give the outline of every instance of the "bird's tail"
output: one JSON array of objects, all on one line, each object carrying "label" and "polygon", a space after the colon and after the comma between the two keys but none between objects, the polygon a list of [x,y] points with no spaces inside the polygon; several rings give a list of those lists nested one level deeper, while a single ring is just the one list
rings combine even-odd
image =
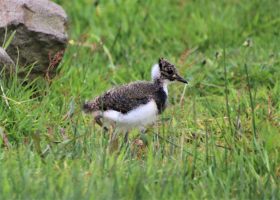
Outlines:
[{"label": "bird's tail", "polygon": [[86,113],[90,113],[95,111],[99,109],[96,108],[99,106],[97,106],[95,101],[91,102],[93,101],[87,101],[89,102],[85,102],[82,107],[83,111]]}]

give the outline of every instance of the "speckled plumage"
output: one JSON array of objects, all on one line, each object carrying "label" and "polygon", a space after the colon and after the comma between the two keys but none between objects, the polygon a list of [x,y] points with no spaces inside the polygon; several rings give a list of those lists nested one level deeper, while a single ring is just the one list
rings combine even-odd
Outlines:
[{"label": "speckled plumage", "polygon": [[[165,110],[167,103],[167,84],[172,81],[177,80],[182,82],[187,83],[183,78],[179,76],[176,69],[174,65],[163,59],[159,59],[159,63],[154,66],[152,70],[152,82],[144,81],[140,81],[116,87],[109,90],[103,94],[95,98],[94,100],[86,102],[83,107],[86,113],[94,113],[95,119],[99,125],[103,125],[99,118],[106,118],[121,125],[129,126],[129,125],[141,127],[149,123],[149,120],[154,120],[154,115],[160,114]],[[141,112],[139,109],[145,110],[145,112]],[[145,114],[148,119],[145,119]],[[137,121],[138,117],[140,119]],[[135,118],[137,119],[130,119]]]},{"label": "speckled plumage", "polygon": [[120,112],[124,114],[137,107],[143,104],[147,104],[150,100],[154,99],[157,105],[159,111],[159,115],[164,110],[166,106],[167,94],[163,91],[162,83],[156,82],[156,83],[144,81],[140,81],[125,85],[114,88],[97,97],[92,101],[87,102],[84,106],[84,109],[90,111],[96,111],[100,110],[104,111],[109,110],[114,110]]}]

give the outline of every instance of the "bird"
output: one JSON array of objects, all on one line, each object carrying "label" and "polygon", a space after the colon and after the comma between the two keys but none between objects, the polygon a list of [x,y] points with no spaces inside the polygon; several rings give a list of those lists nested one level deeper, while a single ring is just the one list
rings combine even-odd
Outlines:
[{"label": "bird", "polygon": [[83,109],[85,113],[92,113],[95,122],[106,130],[108,130],[108,125],[111,125],[117,129],[125,132],[125,141],[127,141],[129,131],[134,128],[138,128],[142,131],[145,130],[146,126],[153,124],[159,115],[163,113],[167,106],[168,90],[168,85],[173,82],[177,81],[188,84],[187,80],[180,76],[174,64],[163,58],[159,58],[157,63],[152,66],[151,74],[152,80],[150,81],[138,81],[115,87],[94,98],[93,100],[87,101],[83,104]]}]

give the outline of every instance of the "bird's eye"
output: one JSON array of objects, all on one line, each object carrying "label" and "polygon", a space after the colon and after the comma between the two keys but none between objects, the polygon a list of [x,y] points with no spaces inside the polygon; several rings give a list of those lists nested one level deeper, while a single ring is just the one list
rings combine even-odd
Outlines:
[{"label": "bird's eye", "polygon": [[170,70],[167,70],[168,75],[169,74],[173,74],[173,70],[172,69],[168,69]]}]

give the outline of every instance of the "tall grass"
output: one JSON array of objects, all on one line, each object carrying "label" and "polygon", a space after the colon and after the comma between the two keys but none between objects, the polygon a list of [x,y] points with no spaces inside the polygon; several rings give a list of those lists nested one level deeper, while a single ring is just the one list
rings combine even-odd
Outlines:
[{"label": "tall grass", "polygon": [[[71,41],[59,69],[61,73],[49,83],[42,78],[29,82],[13,76],[8,78],[1,75],[0,122],[0,199],[279,199],[279,138],[280,126],[279,45],[280,15],[277,9],[278,1],[209,1],[95,1],[75,1],[57,0],[65,9],[69,16],[69,33]],[[91,116],[84,115],[80,108],[85,99],[89,99],[116,85],[142,79],[150,79],[151,65],[163,56],[175,63],[180,71],[190,82],[187,88],[179,84],[170,85],[169,105],[155,126],[150,127],[146,135],[141,135],[136,129],[129,134],[130,146],[121,148],[115,153],[109,153],[108,136],[104,134],[101,128],[93,125]],[[253,44],[249,49],[241,45],[249,38]],[[148,146],[141,145],[140,137]]]}]

